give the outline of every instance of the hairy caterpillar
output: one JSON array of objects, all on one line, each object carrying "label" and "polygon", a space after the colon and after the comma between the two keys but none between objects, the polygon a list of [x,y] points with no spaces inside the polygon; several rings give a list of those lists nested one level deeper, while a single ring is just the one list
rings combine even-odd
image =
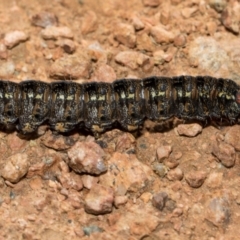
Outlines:
[{"label": "hairy caterpillar", "polygon": [[117,122],[125,129],[130,131],[138,128],[147,119],[155,121],[161,121],[170,118],[174,116],[185,119],[207,120],[208,119],[225,119],[234,124],[240,115],[240,88],[234,81],[227,79],[218,79],[207,76],[199,76],[195,77],[187,76],[180,76],[178,77],[150,77],[142,79],[125,79],[117,80],[112,83],[96,82],[91,82],[80,84],[69,81],[61,81],[48,83],[32,80],[24,81],[20,83],[16,83],[8,81],[0,81],[0,124],[7,127],[13,125],[23,134],[34,132],[43,122],[47,121],[52,129],[58,132],[67,132],[77,127],[83,126],[94,133],[103,132],[112,127]]}]

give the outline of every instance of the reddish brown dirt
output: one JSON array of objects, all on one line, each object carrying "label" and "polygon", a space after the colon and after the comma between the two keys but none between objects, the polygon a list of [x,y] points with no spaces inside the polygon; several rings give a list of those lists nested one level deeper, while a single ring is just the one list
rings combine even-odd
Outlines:
[{"label": "reddish brown dirt", "polygon": [[[25,139],[15,133],[0,133],[0,230],[0,239],[145,239],[239,239],[240,203],[240,143],[240,129],[238,125],[217,127],[213,124],[203,128],[197,123],[174,126],[161,133],[147,130],[153,125],[148,122],[145,130],[139,137],[116,129],[105,133],[97,140],[80,132],[66,136],[53,134],[45,125],[38,130],[39,138]],[[240,5],[238,1],[212,0],[133,0],[129,1],[111,0],[56,0],[52,1],[22,0],[0,0],[0,25],[1,29],[0,54],[0,78],[19,81],[30,79],[53,81],[60,79],[82,81],[111,81],[125,77],[133,77],[142,78],[148,76],[208,75],[233,79],[239,83],[240,77],[239,11]]]}]

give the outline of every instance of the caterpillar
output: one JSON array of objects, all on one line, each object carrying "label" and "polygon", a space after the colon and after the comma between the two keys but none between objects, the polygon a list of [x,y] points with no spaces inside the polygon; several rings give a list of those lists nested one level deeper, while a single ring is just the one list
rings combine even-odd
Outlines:
[{"label": "caterpillar", "polygon": [[130,131],[140,128],[146,118],[155,121],[162,121],[174,117],[185,119],[192,119],[204,121],[208,119],[226,119],[231,123],[235,123],[239,117],[240,111],[240,87],[233,81],[229,79],[219,79],[208,76],[199,76],[157,77],[155,76],[142,79],[125,79],[117,80],[112,83],[98,82],[89,82],[82,84],[70,81],[59,81],[48,83],[41,81],[29,80],[18,83],[7,81],[0,81],[0,124],[6,127],[15,126],[23,134],[28,134],[36,131],[41,124],[48,121],[50,128],[58,132],[69,132],[75,128],[83,126],[94,133],[98,133],[103,132],[113,127],[116,122],[123,128]]}]

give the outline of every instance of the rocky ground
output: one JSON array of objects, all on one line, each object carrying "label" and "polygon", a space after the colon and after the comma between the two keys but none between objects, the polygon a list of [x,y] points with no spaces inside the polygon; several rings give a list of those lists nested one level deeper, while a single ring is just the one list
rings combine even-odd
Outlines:
[{"label": "rocky ground", "polygon": [[[66,136],[52,133],[47,126],[42,126],[38,131],[38,137],[27,139],[15,132],[10,133],[0,132],[0,230],[0,239],[132,239],[152,240],[159,239],[239,239],[240,203],[240,126],[217,126],[213,123],[206,126],[198,123],[184,124],[174,119],[174,126],[162,132],[151,131],[152,122],[146,122],[144,130],[139,136],[116,129],[105,133],[97,140],[87,133],[77,132]],[[208,75],[227,78],[240,82],[240,42],[239,38],[240,2],[233,0],[133,0],[129,1],[115,0],[55,0],[51,1],[23,0],[0,0],[0,24],[1,28],[0,55],[0,78],[20,81],[30,79],[53,81],[57,79],[70,79],[78,82],[95,80],[111,82],[116,79],[127,77],[142,78],[148,76]]]}]

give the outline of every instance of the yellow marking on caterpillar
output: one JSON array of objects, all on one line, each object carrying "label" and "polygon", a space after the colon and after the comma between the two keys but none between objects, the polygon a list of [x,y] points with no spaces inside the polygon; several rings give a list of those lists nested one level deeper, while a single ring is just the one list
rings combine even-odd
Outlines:
[{"label": "yellow marking on caterpillar", "polygon": [[74,100],[74,96],[73,95],[69,95],[69,97],[68,95],[66,100]]},{"label": "yellow marking on caterpillar", "polygon": [[105,101],[106,100],[106,96],[104,95],[100,95],[102,96],[99,96],[98,100],[100,100],[101,102],[101,100]]},{"label": "yellow marking on caterpillar", "polygon": [[10,92],[10,95],[9,93],[5,93],[5,98],[9,99],[14,97],[13,96]]},{"label": "yellow marking on caterpillar", "polygon": [[163,92],[160,92],[156,95],[159,96],[164,96],[165,94],[164,90]]},{"label": "yellow marking on caterpillar", "polygon": [[181,96],[183,95],[181,90],[180,89],[177,93],[179,97],[183,97]]},{"label": "yellow marking on caterpillar", "polygon": [[236,98],[231,95],[226,95],[226,98],[227,100],[234,99]]},{"label": "yellow marking on caterpillar", "polygon": [[126,97],[125,93],[123,92],[121,92],[121,98],[125,99]]},{"label": "yellow marking on caterpillar", "polygon": [[38,94],[34,97],[37,99],[42,99],[43,94]]},{"label": "yellow marking on caterpillar", "polygon": [[34,96],[33,92],[29,92],[31,93],[28,93],[28,97],[33,97]]},{"label": "yellow marking on caterpillar", "polygon": [[130,93],[128,96],[128,99],[132,98],[133,99],[135,94],[134,93]]},{"label": "yellow marking on caterpillar", "polygon": [[58,98],[62,100],[66,99],[65,98],[64,94],[60,94]]},{"label": "yellow marking on caterpillar", "polygon": [[93,101],[97,100],[96,95],[92,95],[94,96],[90,96],[90,100],[94,100]]},{"label": "yellow marking on caterpillar", "polygon": [[156,96],[156,92],[154,91],[152,91],[151,94],[152,97],[155,97]]}]

